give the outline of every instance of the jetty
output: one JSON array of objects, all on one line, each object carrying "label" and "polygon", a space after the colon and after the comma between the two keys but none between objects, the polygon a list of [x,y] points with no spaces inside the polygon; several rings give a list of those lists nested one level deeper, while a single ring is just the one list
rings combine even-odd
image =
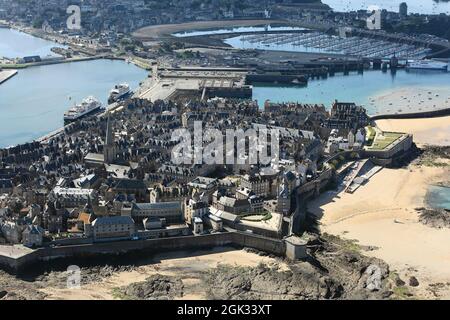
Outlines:
[{"label": "jetty", "polygon": [[4,83],[5,82],[16,75],[17,75],[18,71],[14,69],[4,70],[0,69],[0,84]]}]

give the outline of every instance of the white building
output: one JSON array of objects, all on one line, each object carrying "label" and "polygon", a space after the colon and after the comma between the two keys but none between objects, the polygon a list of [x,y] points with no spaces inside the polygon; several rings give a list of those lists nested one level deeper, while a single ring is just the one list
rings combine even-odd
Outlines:
[{"label": "white building", "polygon": [[66,188],[56,187],[51,191],[50,197],[53,197],[56,201],[56,199],[61,203],[63,207],[68,208],[73,208],[82,206],[86,205],[90,201],[96,203],[98,199],[98,195],[96,191],[92,189],[67,188]]},{"label": "white building", "polygon": [[183,214],[181,202],[176,201],[174,202],[169,202],[147,203],[133,203],[132,205],[131,216],[135,219],[140,221],[146,218],[162,218],[166,219],[167,223],[175,223],[183,221]]},{"label": "white building", "polygon": [[16,223],[11,221],[7,221],[1,226],[1,230],[3,234],[3,235],[7,242],[13,244],[17,244],[21,242],[22,236],[21,229]]},{"label": "white building", "polygon": [[203,226],[203,220],[201,218],[197,217],[196,216],[193,220],[194,233],[197,234],[202,234],[204,229]]},{"label": "white building", "polygon": [[103,217],[95,219],[92,224],[92,228],[94,240],[121,239],[130,239],[135,232],[135,225],[134,221],[131,217],[125,216],[115,216],[113,217]]}]

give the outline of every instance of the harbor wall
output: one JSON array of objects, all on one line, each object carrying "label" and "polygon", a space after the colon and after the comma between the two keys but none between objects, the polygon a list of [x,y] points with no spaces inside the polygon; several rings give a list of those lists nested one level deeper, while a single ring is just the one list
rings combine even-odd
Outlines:
[{"label": "harbor wall", "polygon": [[19,258],[14,258],[0,255],[0,268],[1,268],[13,273],[18,273],[39,263],[45,263],[52,260],[59,259],[71,259],[95,257],[103,255],[121,255],[131,253],[148,253],[152,254],[170,251],[209,249],[216,247],[226,246],[247,247],[259,250],[282,257],[285,253],[285,244],[283,240],[269,238],[244,232],[227,232],[207,235],[167,238],[131,241],[124,241],[108,242],[69,246],[38,249]]},{"label": "harbor wall", "polygon": [[298,81],[298,84],[303,85],[307,85],[308,82],[306,77],[303,75],[292,75],[274,74],[270,74],[267,73],[263,74],[250,74],[246,76],[246,83],[248,84],[261,83],[287,83],[292,84],[296,82],[294,81]]},{"label": "harbor wall", "polygon": [[388,114],[384,114],[372,116],[370,118],[372,121],[390,119],[411,119],[428,118],[439,117],[450,116],[450,108],[444,108],[446,109],[442,109],[431,111],[427,111],[411,113]]}]

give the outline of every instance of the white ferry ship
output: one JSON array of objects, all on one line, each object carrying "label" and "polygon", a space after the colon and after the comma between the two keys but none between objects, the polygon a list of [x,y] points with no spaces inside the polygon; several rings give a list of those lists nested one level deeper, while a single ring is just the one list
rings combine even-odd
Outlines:
[{"label": "white ferry ship", "polygon": [[64,113],[64,121],[66,124],[69,123],[76,121],[86,116],[94,113],[99,111],[102,107],[102,106],[101,102],[94,97],[91,96],[83,100],[81,104],[78,104],[73,107]]},{"label": "white ferry ship", "polygon": [[436,61],[430,60],[414,60],[416,61],[412,61],[408,62],[407,68],[410,69],[416,69],[435,70],[440,70],[444,71],[448,70],[448,64],[443,62]]},{"label": "white ferry ship", "polygon": [[123,84],[119,84],[117,85],[111,90],[108,102],[111,103],[115,102],[126,96],[130,93],[130,87],[128,84],[124,83]]}]

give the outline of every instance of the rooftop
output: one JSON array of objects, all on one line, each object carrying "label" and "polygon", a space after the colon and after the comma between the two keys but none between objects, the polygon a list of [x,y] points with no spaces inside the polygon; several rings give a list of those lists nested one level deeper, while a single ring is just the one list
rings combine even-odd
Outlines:
[{"label": "rooftop", "polygon": [[377,151],[381,151],[386,149],[392,145],[393,143],[402,138],[402,137],[406,135],[402,133],[388,132],[377,132],[373,141],[372,145],[367,147],[368,150]]}]

